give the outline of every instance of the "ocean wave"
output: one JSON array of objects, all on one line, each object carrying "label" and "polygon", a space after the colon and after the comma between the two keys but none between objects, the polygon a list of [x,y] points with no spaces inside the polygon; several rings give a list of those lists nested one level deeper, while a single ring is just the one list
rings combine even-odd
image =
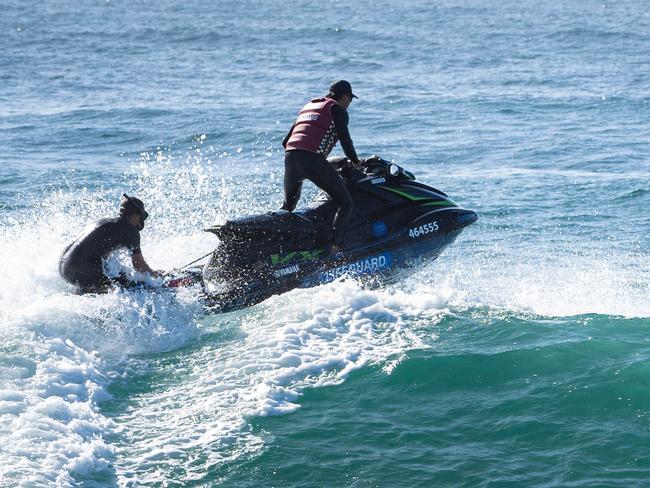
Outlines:
[{"label": "ocean wave", "polygon": [[[270,299],[246,312],[214,319],[213,325],[206,324],[207,329],[222,330],[224,320],[239,331],[224,343],[206,342],[192,351],[181,363],[174,360],[167,365],[161,364],[157,374],[165,377],[167,368],[174,369],[184,379],[165,382],[165,387],[148,391],[131,400],[129,410],[115,416],[115,421],[124,426],[133,442],[123,446],[125,456],[119,472],[127,480],[154,483],[170,477],[193,478],[232,461],[263,450],[264,440],[251,431],[249,419],[290,413],[299,408],[303,389],[341,384],[353,372],[369,364],[381,363],[410,349],[426,346],[407,325],[407,316],[432,299],[418,296],[409,300],[392,296],[387,292],[365,290],[353,281],[344,281],[310,290],[298,290]],[[173,425],[147,426],[161,409],[175,419]],[[198,457],[204,461],[194,466],[191,460]],[[151,445],[159,446],[153,451]]]}]

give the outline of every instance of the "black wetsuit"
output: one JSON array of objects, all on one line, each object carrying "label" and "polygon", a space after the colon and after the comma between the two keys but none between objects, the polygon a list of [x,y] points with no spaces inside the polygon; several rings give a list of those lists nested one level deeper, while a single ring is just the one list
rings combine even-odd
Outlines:
[{"label": "black wetsuit", "polygon": [[77,285],[82,293],[92,292],[97,293],[105,292],[110,288],[118,284],[124,285],[124,278],[113,279],[106,276],[103,271],[103,259],[111,252],[120,248],[127,248],[133,254],[141,253],[140,246],[140,235],[138,229],[129,223],[126,217],[120,217],[99,220],[92,229],[67,246],[60,259],[59,266],[60,275],[68,282]]},{"label": "black wetsuit", "polygon": [[[333,240],[334,244],[340,244],[352,214],[354,206],[353,201],[345,184],[340,176],[321,154],[299,149],[294,149],[285,152],[285,164],[284,183],[285,199],[282,209],[289,211],[294,210],[300,197],[303,181],[307,179],[326,192],[340,206],[333,221]],[[339,105],[332,105],[332,118],[334,122],[338,138],[345,154],[354,164],[358,163],[358,158],[351,139],[348,128],[349,117],[347,111]],[[282,143],[285,148],[295,126],[292,126]]]}]

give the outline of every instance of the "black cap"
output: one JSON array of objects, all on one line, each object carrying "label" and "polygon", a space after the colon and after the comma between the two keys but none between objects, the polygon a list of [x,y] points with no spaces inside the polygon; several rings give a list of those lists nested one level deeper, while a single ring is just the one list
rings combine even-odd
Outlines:
[{"label": "black cap", "polygon": [[148,218],[148,214],[145,209],[144,204],[140,199],[123,194],[121,202],[121,208],[134,211],[142,216],[144,222]]},{"label": "black cap", "polygon": [[347,94],[354,98],[359,98],[353,94],[352,90],[351,85],[348,81],[344,80],[339,80],[332,83],[329,88],[330,92],[336,95],[343,95]]}]

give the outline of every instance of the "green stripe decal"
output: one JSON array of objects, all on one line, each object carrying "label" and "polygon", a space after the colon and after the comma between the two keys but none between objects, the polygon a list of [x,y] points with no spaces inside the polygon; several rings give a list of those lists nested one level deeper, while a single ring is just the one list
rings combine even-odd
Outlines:
[{"label": "green stripe decal", "polygon": [[[381,186],[382,189],[387,190],[406,198],[411,201],[423,201],[432,200],[432,197],[421,197],[415,196],[397,189]],[[454,202],[450,200],[437,200],[424,204],[430,206],[444,206],[457,207],[458,205]]]},{"label": "green stripe decal", "polygon": [[429,200],[431,199],[428,197],[419,197],[413,196],[405,192],[392,188],[381,186],[382,189],[390,191],[399,195],[412,201]]},{"label": "green stripe decal", "polygon": [[435,201],[424,204],[426,206],[438,206],[447,207],[445,206],[452,207],[458,207],[458,205],[454,202],[450,200],[448,201]]}]

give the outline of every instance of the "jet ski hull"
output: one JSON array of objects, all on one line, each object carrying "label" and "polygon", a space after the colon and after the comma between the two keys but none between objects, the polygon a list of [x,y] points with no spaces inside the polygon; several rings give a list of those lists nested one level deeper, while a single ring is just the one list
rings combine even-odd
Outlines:
[{"label": "jet ski hull", "polygon": [[432,262],[459,236],[464,227],[476,221],[477,215],[472,210],[458,209],[449,209],[434,214],[430,213],[398,233],[372,243],[348,249],[338,255],[327,255],[324,247],[293,251],[283,254],[275,254],[266,262],[260,262],[258,269],[250,269],[236,277],[224,278],[222,257],[217,249],[211,261],[204,269],[203,274],[206,290],[206,306],[214,311],[224,312],[252,305],[272,296],[283,293],[295,288],[307,288],[327,283],[343,277],[353,277],[357,279],[370,280],[385,284],[405,277]]},{"label": "jet ski hull", "polygon": [[364,172],[347,167],[343,159],[329,160],[335,166],[339,166],[355,204],[355,210],[338,253],[331,255],[327,249],[337,205],[323,192],[307,207],[294,212],[279,211],[235,219],[205,230],[215,233],[222,240],[201,273],[208,308],[215,311],[227,311],[255,304],[273,295],[283,293],[294,288],[310,287],[329,282],[344,276],[376,279],[384,283],[415,271],[438,257],[445,248],[454,242],[463,229],[477,220],[476,212],[462,208],[441,191],[416,181],[411,173],[380,158],[374,157],[367,160]]}]

